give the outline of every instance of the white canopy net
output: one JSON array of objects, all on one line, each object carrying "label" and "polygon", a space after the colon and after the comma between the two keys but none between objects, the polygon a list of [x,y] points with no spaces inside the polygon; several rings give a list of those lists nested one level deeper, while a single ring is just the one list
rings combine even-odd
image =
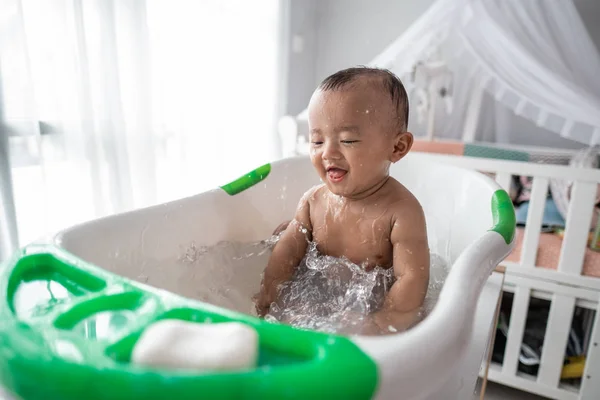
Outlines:
[{"label": "white canopy net", "polygon": [[419,65],[445,65],[447,72],[446,77],[437,73],[438,89],[442,87],[450,95],[443,101],[425,106],[435,110],[435,136],[440,137],[508,143],[512,142],[526,131],[527,135],[547,136],[551,132],[586,145],[600,144],[600,56],[571,0],[438,0],[402,35],[369,64],[389,69],[402,78],[411,97],[411,104],[417,115],[430,84],[421,80],[431,79],[431,68],[427,69],[429,76],[419,77]]}]

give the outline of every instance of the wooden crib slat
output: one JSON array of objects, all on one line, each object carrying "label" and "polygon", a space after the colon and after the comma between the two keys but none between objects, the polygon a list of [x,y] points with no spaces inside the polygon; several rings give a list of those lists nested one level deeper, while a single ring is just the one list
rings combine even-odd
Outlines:
[{"label": "wooden crib slat", "polygon": [[543,345],[541,360],[538,375],[538,382],[551,387],[557,387],[558,385],[563,365],[566,348],[575,306],[575,297],[569,296],[554,294],[550,308]]},{"label": "wooden crib slat", "polygon": [[[545,280],[541,277],[523,276],[513,273],[514,270],[508,270],[505,277],[505,282],[513,286],[518,286],[527,285],[532,291],[533,297],[535,297],[535,291],[557,294],[576,297],[577,300],[584,300],[595,303],[598,302],[598,291],[595,289],[590,290],[585,288],[571,286],[568,282],[564,283],[557,283]],[[520,266],[516,268],[522,269]]]},{"label": "wooden crib slat", "polygon": [[518,362],[523,335],[525,327],[527,314],[530,298],[530,287],[523,285],[516,288],[514,295],[505,350],[502,366],[502,373],[507,375],[514,376],[517,372]]},{"label": "wooden crib slat", "polygon": [[548,178],[542,177],[534,177],[533,182],[532,189],[523,241],[521,260],[521,264],[525,267],[535,267],[544,208],[548,190],[549,182]]},{"label": "wooden crib slat", "polygon": [[505,190],[510,193],[510,190],[512,175],[508,173],[503,172],[499,172],[498,174],[497,172],[495,179],[498,184],[499,185]]},{"label": "wooden crib slat", "polygon": [[597,400],[600,392],[600,305],[596,310],[595,321],[594,319],[590,342],[589,349],[586,356],[586,360],[582,382],[580,390],[580,400]]},{"label": "wooden crib slat", "polygon": [[561,253],[559,259],[558,270],[562,272],[576,274],[581,274],[590,226],[597,187],[597,183],[576,181],[571,192],[571,198],[569,204],[566,222],[565,237],[561,249]]}]

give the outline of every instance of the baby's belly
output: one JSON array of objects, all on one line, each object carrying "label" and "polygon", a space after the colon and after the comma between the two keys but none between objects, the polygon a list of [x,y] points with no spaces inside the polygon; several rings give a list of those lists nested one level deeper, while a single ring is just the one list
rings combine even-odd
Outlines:
[{"label": "baby's belly", "polygon": [[381,248],[385,246],[367,246],[358,244],[348,245],[332,245],[326,242],[322,244],[316,241],[318,251],[323,255],[327,255],[332,257],[345,258],[349,260],[353,263],[360,266],[364,271],[371,271],[377,267],[385,269],[392,267],[393,259],[392,248]]}]

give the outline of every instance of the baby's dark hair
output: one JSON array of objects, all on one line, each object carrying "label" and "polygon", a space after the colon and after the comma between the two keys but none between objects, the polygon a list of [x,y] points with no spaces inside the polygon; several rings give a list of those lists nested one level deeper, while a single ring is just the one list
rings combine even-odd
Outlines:
[{"label": "baby's dark hair", "polygon": [[323,91],[338,90],[347,88],[361,78],[379,78],[383,87],[389,94],[397,112],[397,116],[400,127],[402,131],[406,131],[408,126],[409,116],[409,105],[408,96],[404,86],[399,78],[389,70],[380,68],[361,66],[341,70],[329,76],[322,81],[318,88]]}]

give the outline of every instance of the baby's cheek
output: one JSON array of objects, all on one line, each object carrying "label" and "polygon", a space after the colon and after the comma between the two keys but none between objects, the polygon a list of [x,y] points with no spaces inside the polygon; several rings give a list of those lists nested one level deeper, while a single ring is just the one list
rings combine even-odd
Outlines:
[{"label": "baby's cheek", "polygon": [[353,158],[353,162],[354,166],[359,167],[365,167],[365,163],[368,163],[368,158],[361,154],[357,155],[356,154]]},{"label": "baby's cheek", "polygon": [[313,153],[311,149],[310,158],[311,162],[314,168],[320,173],[322,168],[320,158],[316,155],[318,154]]}]

